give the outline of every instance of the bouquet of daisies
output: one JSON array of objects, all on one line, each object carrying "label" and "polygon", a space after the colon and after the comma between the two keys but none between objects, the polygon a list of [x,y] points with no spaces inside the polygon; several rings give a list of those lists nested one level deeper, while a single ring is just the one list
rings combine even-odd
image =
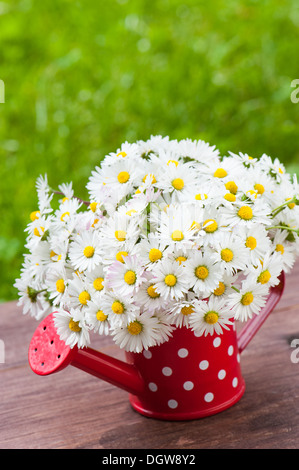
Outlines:
[{"label": "bouquet of daisies", "polygon": [[29,313],[38,320],[53,311],[58,334],[71,347],[83,347],[90,343],[90,332],[111,336],[119,347],[131,352],[138,352],[168,340],[175,328],[191,328],[197,335],[220,334],[236,320],[245,321],[258,313],[265,304],[271,287],[279,283],[280,274],[291,270],[299,251],[299,186],[295,176],[291,177],[280,162],[264,154],[258,159],[242,153],[221,156],[217,148],[203,141],[174,140],[153,135],[149,140],[123,144],[117,151],[107,155],[91,174],[87,183],[88,202],[76,198],[71,183],[62,184],[54,191],[48,184],[47,176],[39,177],[36,184],[38,200],[37,210],[31,213],[27,231],[26,250],[20,277],[15,283],[24,313]]}]

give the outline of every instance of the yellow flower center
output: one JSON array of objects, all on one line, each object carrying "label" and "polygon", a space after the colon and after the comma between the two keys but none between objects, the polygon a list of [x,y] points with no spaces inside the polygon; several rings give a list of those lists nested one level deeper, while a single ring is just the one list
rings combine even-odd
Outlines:
[{"label": "yellow flower center", "polygon": [[95,226],[99,221],[99,219],[97,218],[95,218],[93,224],[92,225],[93,229]]},{"label": "yellow flower center", "polygon": [[90,203],[89,208],[93,211],[91,212],[95,212],[97,207],[97,203],[95,202],[91,202],[93,203]]},{"label": "yellow flower center", "polygon": [[[297,205],[293,202],[291,203],[289,203],[288,206],[290,209],[295,209],[293,208]],[[291,200],[291,198],[287,198],[286,201]]]},{"label": "yellow flower center", "polygon": [[104,278],[100,277],[98,278],[96,278],[93,282],[93,286],[95,290],[99,291],[103,290],[104,286],[103,287]]},{"label": "yellow flower center", "polygon": [[41,227],[37,228],[37,226],[34,230],[34,235],[37,236],[41,237],[44,232],[45,228],[44,230],[44,227]]},{"label": "yellow flower center", "polygon": [[87,303],[90,299],[90,294],[86,291],[82,291],[79,295],[79,301],[82,305],[86,305]]},{"label": "yellow flower center", "polygon": [[226,262],[231,262],[234,256],[233,251],[228,248],[221,250],[221,259]]},{"label": "yellow flower center", "polygon": [[187,258],[183,256],[178,256],[176,259],[177,263],[178,261],[181,266],[181,263],[187,260]]},{"label": "yellow flower center", "polygon": [[169,287],[173,287],[177,283],[177,279],[175,275],[171,274],[170,274],[166,276],[164,280],[166,285],[171,286]]},{"label": "yellow flower center", "polygon": [[282,253],[280,254],[284,254],[284,246],[281,244],[277,244],[276,247],[276,251]]},{"label": "yellow flower center", "polygon": [[95,251],[94,247],[90,246],[88,246],[84,248],[84,252],[83,252],[85,257],[88,258],[94,257],[93,256]]},{"label": "yellow flower center", "polygon": [[235,195],[237,193],[238,187],[234,181],[230,181],[225,184],[225,188],[231,193]]},{"label": "yellow flower center", "polygon": [[116,260],[122,263],[124,263],[124,259],[127,255],[128,257],[128,252],[124,251],[121,251],[117,253],[116,256]]},{"label": "yellow flower center", "polygon": [[194,309],[192,305],[188,306],[183,306],[181,310],[181,314],[185,316],[187,316],[193,313],[194,311]]},{"label": "yellow flower center", "polygon": [[204,230],[208,233],[212,233],[216,231],[218,229],[218,225],[216,221],[213,219],[208,219],[204,222],[203,226]]},{"label": "yellow flower center", "polygon": [[79,325],[79,321],[74,321],[72,318],[69,322],[69,329],[74,332],[79,332],[81,331],[81,327]]},{"label": "yellow flower center", "polygon": [[155,262],[160,259],[162,258],[162,253],[159,249],[153,248],[149,251],[149,259],[151,262]]},{"label": "yellow flower center", "polygon": [[32,222],[38,219],[40,215],[40,211],[33,211],[32,213],[31,211],[30,218]]},{"label": "yellow flower center", "polygon": [[202,280],[206,279],[208,277],[209,273],[209,271],[207,267],[205,266],[199,266],[195,269],[195,273],[196,277]]},{"label": "yellow flower center", "polygon": [[116,232],[115,230],[115,236],[117,240],[121,241],[125,241],[126,239],[126,231],[121,230],[117,230]]},{"label": "yellow flower center", "polygon": [[169,160],[167,164],[169,166],[170,163],[174,163],[176,167],[178,166],[179,162],[174,160]]},{"label": "yellow flower center", "polygon": [[196,231],[200,230],[201,226],[199,222],[193,221],[191,225],[189,230],[193,230]]},{"label": "yellow flower center", "polygon": [[265,191],[265,189],[263,185],[258,183],[257,182],[254,186],[254,188],[257,192],[259,194],[263,194]]},{"label": "yellow flower center", "polygon": [[62,293],[64,293],[65,289],[65,286],[64,279],[58,279],[56,282],[56,288],[57,292]]},{"label": "yellow flower center", "polygon": [[124,312],[124,307],[121,302],[117,301],[114,301],[111,307],[112,311],[116,314],[123,314]]},{"label": "yellow flower center", "polygon": [[224,291],[225,293],[226,288],[224,283],[223,282],[219,282],[218,288],[215,289],[213,293],[215,294],[213,295],[219,296],[223,295]]},{"label": "yellow flower center", "polygon": [[250,236],[248,237],[247,237],[245,245],[252,250],[256,248],[257,244],[257,241],[255,237],[251,236]]},{"label": "yellow flower center", "polygon": [[66,212],[62,214],[60,218],[61,221],[64,221],[65,217],[70,216],[70,213],[68,212]]},{"label": "yellow flower center", "polygon": [[246,220],[251,220],[253,217],[253,212],[251,208],[252,207],[247,206],[243,206],[239,209],[238,214],[238,215],[241,219]]},{"label": "yellow flower center", "polygon": [[180,241],[184,239],[184,237],[183,232],[179,230],[175,230],[172,234],[171,237],[173,241]]},{"label": "yellow flower center", "polygon": [[214,177],[221,178],[223,178],[227,176],[227,172],[226,170],[222,168],[218,168],[214,173]]},{"label": "yellow flower center", "polygon": [[249,305],[253,302],[254,298],[253,294],[250,292],[248,292],[244,294],[241,299],[241,304],[245,306]]},{"label": "yellow flower center", "polygon": [[128,211],[127,210],[126,215],[131,216],[133,216],[131,215],[138,212],[134,209],[132,209]]},{"label": "yellow flower center", "polygon": [[[154,175],[152,174],[150,174],[151,180],[152,180],[151,183],[154,184],[157,182],[157,181]],[[143,179],[143,182],[145,182],[148,175],[149,174],[146,174]]]},{"label": "yellow flower center", "polygon": [[206,313],[204,317],[204,321],[209,324],[214,324],[218,322],[218,320],[219,316],[217,312],[213,311],[210,311]]},{"label": "yellow flower center", "polygon": [[130,270],[125,273],[124,278],[125,282],[129,285],[131,285],[135,284],[136,280],[136,273],[134,271]]},{"label": "yellow flower center", "polygon": [[120,157],[121,156],[123,158],[127,156],[127,153],[123,151],[120,152],[115,156]]},{"label": "yellow flower center", "polygon": [[117,178],[119,182],[119,183],[123,184],[127,182],[129,180],[130,176],[129,172],[123,171],[118,174]]},{"label": "yellow flower center", "polygon": [[150,285],[147,289],[147,291],[148,295],[152,298],[156,298],[160,297],[160,294],[156,292],[155,287],[154,289],[154,285]]},{"label": "yellow flower center", "polygon": [[134,336],[138,335],[142,332],[143,328],[142,324],[138,321],[136,320],[132,322],[127,326],[127,328],[128,332],[132,335]]},{"label": "yellow flower center", "polygon": [[181,178],[177,178],[172,181],[172,185],[174,188],[174,189],[178,190],[182,190],[184,187],[184,182]]},{"label": "yellow flower center", "polygon": [[103,314],[105,313],[101,310],[98,310],[97,314],[96,312],[96,317],[98,321],[102,322],[106,320],[108,316],[109,315]]},{"label": "yellow flower center", "polygon": [[224,199],[225,199],[230,202],[235,202],[236,200],[236,196],[232,193],[228,193],[224,195]]},{"label": "yellow flower center", "polygon": [[266,270],[262,272],[261,273],[258,277],[257,281],[262,284],[264,284],[268,283],[271,277],[271,275],[269,271],[270,270]]},{"label": "yellow flower center", "polygon": [[206,193],[200,194],[202,193],[199,193],[195,195],[195,199],[197,200],[208,199],[208,195]]}]

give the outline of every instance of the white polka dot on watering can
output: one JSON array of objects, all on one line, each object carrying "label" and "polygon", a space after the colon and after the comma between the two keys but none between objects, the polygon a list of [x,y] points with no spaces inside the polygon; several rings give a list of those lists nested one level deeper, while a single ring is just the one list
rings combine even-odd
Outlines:
[{"label": "white polka dot on watering can", "polygon": [[143,353],[144,357],[148,359],[150,359],[152,357],[152,353],[148,350],[144,350]]},{"label": "white polka dot on watering can", "polygon": [[232,385],[235,389],[237,387],[238,383],[238,379],[239,378],[235,377],[232,382]]},{"label": "white polka dot on watering can", "polygon": [[218,337],[216,337],[213,341],[213,345],[215,348],[219,347],[221,343],[221,339]]},{"label": "white polka dot on watering can", "polygon": [[209,402],[213,401],[214,397],[214,394],[210,392],[209,392],[205,394],[204,399],[205,401],[209,403]]},{"label": "white polka dot on watering can", "polygon": [[202,360],[199,364],[199,368],[202,370],[206,370],[209,366],[209,362],[206,360]]},{"label": "white polka dot on watering can", "polygon": [[169,408],[173,409],[177,408],[178,404],[178,402],[176,400],[172,399],[168,401],[168,404]]},{"label": "white polka dot on watering can", "polygon": [[157,385],[155,383],[151,382],[148,384],[149,389],[153,392],[156,392],[158,389]]},{"label": "white polka dot on watering can", "polygon": [[234,347],[231,345],[230,347],[229,345],[228,351],[228,355],[231,356],[232,356],[234,351]]},{"label": "white polka dot on watering can", "polygon": [[226,371],[223,369],[222,369],[218,372],[218,376],[219,380],[223,380],[224,379],[226,375]]},{"label": "white polka dot on watering can", "polygon": [[188,356],[189,353],[187,349],[186,348],[182,348],[178,350],[178,355],[180,358],[184,358]]},{"label": "white polka dot on watering can", "polygon": [[172,369],[169,367],[163,367],[162,370],[163,375],[168,376],[172,375]]},{"label": "white polka dot on watering can", "polygon": [[187,391],[189,391],[193,389],[194,387],[194,383],[191,381],[187,381],[183,384],[183,388]]}]

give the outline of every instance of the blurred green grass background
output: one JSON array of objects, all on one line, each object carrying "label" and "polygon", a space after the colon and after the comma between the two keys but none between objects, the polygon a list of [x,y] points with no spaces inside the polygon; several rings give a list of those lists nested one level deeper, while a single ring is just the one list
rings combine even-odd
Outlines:
[{"label": "blurred green grass background", "polygon": [[144,0],[115,0],[95,2],[91,0],[0,0],[0,78],[5,84],[5,102],[0,105],[0,302],[16,299],[18,295],[12,284],[19,274],[23,258],[25,238],[24,229],[29,221],[29,213],[36,209],[35,181],[38,176],[47,173],[52,188],[63,182],[73,181],[77,196],[86,197],[85,186],[91,171],[106,153],[116,150],[123,142],[144,139],[156,134],[177,138],[203,139],[218,147],[223,154],[229,150],[259,156],[263,153],[279,158],[291,172],[299,172],[298,120],[299,106],[291,101],[291,81],[299,78],[298,47],[299,5],[297,0],[255,1]]}]

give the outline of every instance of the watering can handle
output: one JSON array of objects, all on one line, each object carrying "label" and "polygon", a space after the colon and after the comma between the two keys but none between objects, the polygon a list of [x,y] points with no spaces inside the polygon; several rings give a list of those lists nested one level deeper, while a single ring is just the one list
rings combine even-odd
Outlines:
[{"label": "watering can handle", "polygon": [[269,315],[272,312],[279,301],[283,293],[285,285],[285,275],[283,271],[280,276],[280,283],[270,289],[269,297],[268,298],[266,304],[262,309],[259,314],[251,318],[241,330],[238,336],[238,342],[239,352],[242,353],[245,348],[255,335]]}]

